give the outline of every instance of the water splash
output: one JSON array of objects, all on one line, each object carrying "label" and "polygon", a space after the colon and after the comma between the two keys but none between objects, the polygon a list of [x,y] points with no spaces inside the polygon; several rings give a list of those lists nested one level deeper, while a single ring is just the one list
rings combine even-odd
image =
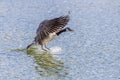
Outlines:
[{"label": "water splash", "polygon": [[58,53],[62,51],[61,47],[55,46],[56,47],[51,47],[50,50],[51,53]]}]

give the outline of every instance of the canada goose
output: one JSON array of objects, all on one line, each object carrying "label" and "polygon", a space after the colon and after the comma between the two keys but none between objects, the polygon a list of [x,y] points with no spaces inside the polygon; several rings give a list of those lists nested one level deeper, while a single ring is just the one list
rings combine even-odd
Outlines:
[{"label": "canada goose", "polygon": [[66,24],[67,24],[69,20],[69,16],[67,15],[68,16],[63,16],[49,20],[45,20],[42,22],[40,24],[36,32],[36,35],[34,39],[34,43],[31,44],[27,46],[27,50],[32,44],[41,45],[41,48],[46,51],[50,49],[48,48],[47,48],[46,44],[53,39],[54,39],[54,37],[59,35],[64,32],[70,31],[74,31],[73,30],[67,27],[68,28],[64,28]]}]

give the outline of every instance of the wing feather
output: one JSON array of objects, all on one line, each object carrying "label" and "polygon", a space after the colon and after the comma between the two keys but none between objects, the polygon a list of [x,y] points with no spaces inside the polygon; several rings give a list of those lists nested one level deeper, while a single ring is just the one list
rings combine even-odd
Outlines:
[{"label": "wing feather", "polygon": [[[50,33],[56,33],[62,30],[62,28],[66,25],[69,20],[68,16],[64,16],[64,17],[55,18],[50,20],[46,20],[40,23],[40,24],[36,32],[36,36],[37,34],[35,42],[37,40],[37,41],[42,40],[49,36]],[[39,38],[37,38],[37,37],[38,37]]]}]

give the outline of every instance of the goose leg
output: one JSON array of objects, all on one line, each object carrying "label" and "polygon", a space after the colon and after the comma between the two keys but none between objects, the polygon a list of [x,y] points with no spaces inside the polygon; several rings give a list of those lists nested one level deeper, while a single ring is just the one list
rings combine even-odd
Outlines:
[{"label": "goose leg", "polygon": [[45,48],[49,50],[50,50],[47,46],[45,43]]},{"label": "goose leg", "polygon": [[43,45],[41,45],[42,50],[47,51],[46,48],[45,50]]}]

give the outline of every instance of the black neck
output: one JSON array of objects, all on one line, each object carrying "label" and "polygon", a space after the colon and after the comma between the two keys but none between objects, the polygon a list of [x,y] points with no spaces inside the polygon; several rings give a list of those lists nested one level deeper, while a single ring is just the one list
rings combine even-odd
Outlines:
[{"label": "black neck", "polygon": [[67,31],[65,30],[67,29],[64,29],[59,32],[55,34],[59,35],[58,36],[62,33]]}]

